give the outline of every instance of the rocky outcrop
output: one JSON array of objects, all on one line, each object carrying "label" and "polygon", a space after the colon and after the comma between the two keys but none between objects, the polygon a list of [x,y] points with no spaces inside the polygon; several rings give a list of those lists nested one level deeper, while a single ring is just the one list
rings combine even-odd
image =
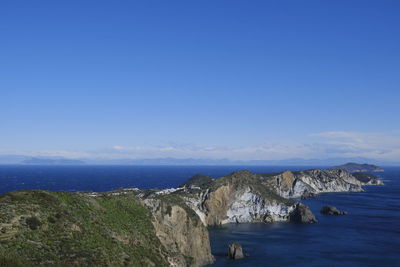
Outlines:
[{"label": "rocky outcrop", "polygon": [[341,211],[336,208],[337,207],[329,206],[324,206],[320,211],[321,214],[328,215],[346,215],[349,214],[345,211]]},{"label": "rocky outcrop", "polygon": [[350,163],[347,163],[342,165],[331,167],[331,169],[340,169],[345,170],[351,173],[362,172],[381,172],[385,171],[381,168],[375,165],[369,164]]},{"label": "rocky outcrop", "polygon": [[317,220],[313,214],[307,206],[303,204],[299,203],[297,203],[295,208],[293,212],[290,215],[290,220],[294,222],[303,223],[315,223],[318,221]]},{"label": "rocky outcrop", "polygon": [[228,248],[228,258],[231,259],[237,260],[238,259],[243,259],[244,257],[244,255],[242,247],[239,242],[235,242],[235,243],[230,244]]},{"label": "rocky outcrop", "polygon": [[[239,171],[231,174],[227,176],[216,179],[206,187],[203,187],[184,196],[186,203],[194,210],[205,226],[219,225],[229,223],[269,222],[286,221],[290,221],[292,217],[291,214],[297,209],[297,203],[279,196],[265,184],[264,185],[258,176],[248,171]],[[308,207],[304,206],[310,212]],[[305,218],[303,222],[307,222]]]},{"label": "rocky outcrop", "polygon": [[363,191],[361,182],[348,172],[343,170],[325,170],[313,169],[315,170],[310,170],[294,172],[288,171],[275,175],[269,176],[261,175],[263,183],[273,188],[276,193],[285,198],[297,198],[327,192],[358,192]]},{"label": "rocky outcrop", "polygon": [[202,203],[205,220],[205,225],[213,225],[229,223],[260,222],[286,221],[290,213],[293,209],[293,205],[288,205],[276,199],[268,199],[259,194],[253,192],[251,188],[247,187],[239,189],[235,189],[230,183],[229,185],[222,186],[213,192],[209,193],[206,200]]},{"label": "rocky outcrop", "polygon": [[[131,188],[101,193],[77,193],[53,192],[37,190],[12,192],[0,196],[0,264],[5,261],[7,266],[52,265],[61,265],[122,266],[135,264],[139,266],[203,266],[213,262],[208,233],[206,226],[218,225],[227,223],[286,222],[312,223],[318,221],[306,205],[291,200],[291,198],[312,196],[324,192],[355,192],[362,191],[362,185],[380,184],[380,179],[366,174],[350,174],[343,170],[307,170],[307,171],[266,174],[254,174],[248,171],[239,171],[217,179],[201,175],[195,176],[180,187],[161,190]],[[320,213],[338,215],[345,213],[333,207],[324,207]],[[239,246],[233,245],[230,251],[235,259],[244,253]]]},{"label": "rocky outcrop", "polygon": [[157,236],[161,243],[172,254],[167,258],[172,266],[203,266],[213,262],[213,258],[211,251],[209,237],[207,229],[201,222],[199,218],[190,209],[186,207],[184,203],[176,203],[174,199],[164,198],[149,198],[144,200],[145,205],[150,208],[154,217],[153,223]]},{"label": "rocky outcrop", "polygon": [[198,175],[195,175],[191,178],[186,181],[179,186],[180,187],[199,188],[211,183],[213,180],[214,179],[210,177],[205,175],[200,174],[196,174]]},{"label": "rocky outcrop", "polygon": [[[201,176],[196,176],[183,186],[190,192],[185,193],[183,197],[186,203],[199,217],[205,226],[229,223],[264,222],[289,221],[313,223],[317,221],[308,207],[290,200],[292,198],[305,198],[328,192],[358,192],[363,191],[362,185],[373,184],[382,184],[381,180],[372,176],[365,178],[366,174],[357,174],[353,175],[341,169],[333,170],[325,170],[315,169],[312,170],[266,174],[254,174],[248,171],[240,171],[217,179]],[[363,180],[358,176],[363,175]]]},{"label": "rocky outcrop", "polygon": [[[367,184],[344,170],[323,170],[315,169],[295,172],[289,171],[270,174],[254,174],[247,170],[235,172],[223,177],[215,179],[204,175],[197,175],[182,184],[180,188],[164,190],[156,192],[157,195],[173,195],[183,201],[195,214],[205,226],[210,226],[231,223],[269,222],[290,221],[308,223],[318,222],[315,217],[307,206],[291,200],[289,198],[303,198],[326,192],[363,192],[362,185]],[[372,182],[372,178],[367,181]]]},{"label": "rocky outcrop", "polygon": [[366,173],[365,173],[360,172],[356,173],[351,174],[364,185],[384,185],[383,181],[381,180],[376,176],[375,175]]}]

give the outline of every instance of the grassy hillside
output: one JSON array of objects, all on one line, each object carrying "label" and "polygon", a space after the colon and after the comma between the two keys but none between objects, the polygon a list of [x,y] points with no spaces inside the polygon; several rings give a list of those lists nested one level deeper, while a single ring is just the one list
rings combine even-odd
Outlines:
[{"label": "grassy hillside", "polygon": [[113,196],[108,195],[93,197],[84,194],[74,193],[39,191],[15,191],[0,196],[0,266],[21,266],[44,265],[73,266],[166,266],[168,253],[157,238],[151,220],[151,213],[140,204],[133,194]]}]

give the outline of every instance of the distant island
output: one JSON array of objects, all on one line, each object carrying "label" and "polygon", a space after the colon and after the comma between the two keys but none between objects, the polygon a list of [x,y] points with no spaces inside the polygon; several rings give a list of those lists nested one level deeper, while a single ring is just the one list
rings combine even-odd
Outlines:
[{"label": "distant island", "polygon": [[20,164],[29,165],[80,165],[85,164],[85,162],[81,160],[74,159],[58,158],[43,158],[33,157],[35,158],[30,158],[22,160],[20,163]]},{"label": "distant island", "polygon": [[360,164],[351,162],[341,165],[332,167],[331,169],[337,169],[346,170],[346,171],[351,173],[362,172],[381,172],[385,171],[381,168],[375,165],[369,164]]},{"label": "distant island", "polygon": [[111,158],[93,157],[71,158],[59,156],[22,155],[14,155],[0,154],[0,165],[9,165],[18,164],[29,165],[33,164],[38,165],[79,165],[83,164],[88,165],[115,165],[138,166],[152,166],[156,165],[165,166],[203,166],[207,165],[214,166],[307,166],[311,167],[322,166],[337,166],[345,162],[367,162],[379,165],[394,166],[399,166],[400,162],[394,161],[380,161],[375,159],[358,157],[352,158],[312,158],[308,159],[296,158],[292,158],[276,160],[237,160],[226,158],[213,159],[211,158],[175,158],[171,157],[159,158]]}]

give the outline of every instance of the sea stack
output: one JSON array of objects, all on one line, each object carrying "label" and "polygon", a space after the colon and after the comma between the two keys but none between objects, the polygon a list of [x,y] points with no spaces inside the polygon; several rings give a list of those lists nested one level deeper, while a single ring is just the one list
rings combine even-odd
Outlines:
[{"label": "sea stack", "polygon": [[230,244],[228,250],[228,258],[236,260],[236,259],[240,259],[244,258],[243,250],[241,244],[237,242]]}]

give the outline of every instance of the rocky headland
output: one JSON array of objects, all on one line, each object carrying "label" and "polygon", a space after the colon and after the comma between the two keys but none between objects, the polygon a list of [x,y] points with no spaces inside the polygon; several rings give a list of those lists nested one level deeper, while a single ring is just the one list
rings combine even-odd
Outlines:
[{"label": "rocky headland", "polygon": [[328,170],[312,169],[314,170],[297,171],[293,172],[291,171],[287,171],[277,174],[270,174],[260,175],[263,183],[271,188],[273,188],[276,193],[285,198],[300,198],[305,196],[314,195],[321,193],[334,192],[358,192],[363,191],[362,186],[364,183],[346,171],[342,170]]},{"label": "rocky headland", "polygon": [[354,177],[363,183],[363,185],[384,185],[383,181],[376,176],[372,174],[359,172],[357,172],[352,174]]},{"label": "rocky headland", "polygon": [[9,192],[0,196],[0,266],[62,265],[73,266],[203,266],[213,262],[207,226],[220,225],[228,223],[281,222],[313,223],[317,221],[310,209],[305,205],[298,202],[298,198],[326,192],[360,192],[363,185],[379,183],[352,175],[344,170],[313,170],[264,174],[255,174],[245,170],[232,173],[223,177],[214,178],[198,174],[176,188],[160,190],[155,189],[145,190],[133,188],[102,193],[86,192],[54,192],[38,190]]},{"label": "rocky headland", "polygon": [[331,169],[341,169],[347,171],[351,173],[362,172],[382,172],[385,170],[375,165],[369,164],[362,164],[350,162],[348,163],[341,165],[332,167]]},{"label": "rocky headland", "polygon": [[[304,208],[296,202],[281,196],[268,184],[264,182],[262,176],[250,172],[246,170],[232,173],[226,176],[215,179],[209,177],[208,181],[202,176],[196,176],[202,180],[201,184],[197,179],[192,179],[182,185],[183,189],[180,195],[188,206],[195,211],[205,226],[210,226],[231,223],[268,222],[286,221],[307,222],[311,223],[316,221],[311,212],[308,212],[308,207],[304,206]],[[296,213],[298,216],[291,216]]]}]

